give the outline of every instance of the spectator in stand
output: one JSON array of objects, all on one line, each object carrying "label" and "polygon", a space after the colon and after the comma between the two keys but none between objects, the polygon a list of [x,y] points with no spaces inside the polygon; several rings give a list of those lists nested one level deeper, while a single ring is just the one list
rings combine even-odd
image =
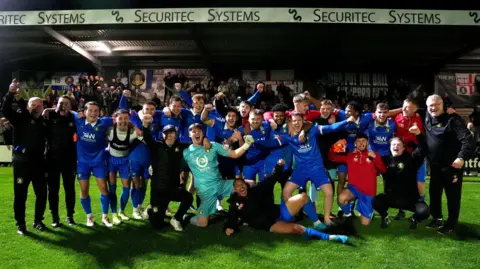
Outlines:
[{"label": "spectator in stand", "polygon": [[159,108],[161,105],[162,104],[160,100],[157,95],[157,93],[154,93],[152,100],[154,102],[155,102],[157,110],[158,108],[159,110]]}]

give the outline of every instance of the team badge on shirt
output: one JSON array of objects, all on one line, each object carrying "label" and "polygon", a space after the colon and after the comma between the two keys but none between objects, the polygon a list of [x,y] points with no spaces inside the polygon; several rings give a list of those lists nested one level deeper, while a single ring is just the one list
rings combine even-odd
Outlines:
[{"label": "team badge on shirt", "polygon": [[436,125],[433,127],[440,128],[442,127],[442,124],[440,123]]},{"label": "team badge on shirt", "polygon": [[97,131],[98,131],[98,127],[94,127],[94,130]]},{"label": "team badge on shirt", "polygon": [[366,160],[367,163],[370,163],[371,162],[370,158],[367,157]]},{"label": "team badge on shirt", "polygon": [[202,210],[200,210],[199,213],[201,215],[203,215],[204,211]]},{"label": "team badge on shirt", "polygon": [[358,157],[355,157],[354,160],[354,162],[358,162],[359,161]]},{"label": "team badge on shirt", "polygon": [[22,177],[18,177],[20,178],[17,178],[17,184],[23,184],[24,181]]},{"label": "team badge on shirt", "polygon": [[179,147],[175,148],[175,152],[179,152],[179,148],[177,148]]},{"label": "team badge on shirt", "polygon": [[158,207],[153,207],[153,212],[156,213],[158,212]]},{"label": "team badge on shirt", "polygon": [[398,163],[397,165],[398,169],[403,169],[404,168],[404,164],[402,163]]}]

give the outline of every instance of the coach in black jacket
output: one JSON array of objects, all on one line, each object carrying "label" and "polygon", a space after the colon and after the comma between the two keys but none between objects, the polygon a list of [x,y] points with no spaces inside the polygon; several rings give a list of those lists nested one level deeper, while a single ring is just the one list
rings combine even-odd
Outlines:
[{"label": "coach in black jacket", "polygon": [[147,127],[151,120],[150,115],[145,115],[143,119],[143,137],[151,153],[153,173],[151,179],[151,198],[149,211],[149,220],[154,228],[163,228],[165,213],[170,201],[175,201],[180,202],[179,209],[171,220],[170,223],[176,231],[183,231],[181,223],[185,214],[192,204],[193,200],[193,195],[186,191],[183,180],[180,175],[186,165],[183,158],[183,150],[190,145],[177,142],[177,129],[172,125],[168,125],[163,128],[163,141],[154,141],[151,132]]},{"label": "coach in black jacket", "polygon": [[[467,128],[464,120],[457,114],[448,114],[443,111],[443,102],[441,97],[437,95],[432,95],[427,98],[427,112],[425,118],[425,126],[426,142],[428,153],[427,157],[430,164],[431,174],[429,189],[430,197],[430,207],[433,220],[427,227],[432,228],[440,228],[437,233],[444,234],[448,234],[453,232],[458,222],[460,207],[464,160],[468,159],[473,152],[473,137]],[[448,219],[444,224],[442,218],[442,194],[444,188],[447,197],[448,213]]]},{"label": "coach in black jacket", "polygon": [[381,215],[382,219],[381,228],[387,228],[390,221],[387,212],[389,208],[396,208],[414,212],[414,214],[410,219],[410,229],[415,229],[420,221],[427,219],[429,215],[429,208],[423,200],[425,199],[419,195],[416,173],[423,163],[426,154],[425,139],[416,125],[409,130],[416,135],[419,142],[418,146],[411,154],[406,151],[404,141],[398,137],[393,138],[390,144],[391,157],[390,155],[385,163],[387,167],[386,173],[382,174],[385,184],[385,193],[377,195],[372,202],[373,208]]}]

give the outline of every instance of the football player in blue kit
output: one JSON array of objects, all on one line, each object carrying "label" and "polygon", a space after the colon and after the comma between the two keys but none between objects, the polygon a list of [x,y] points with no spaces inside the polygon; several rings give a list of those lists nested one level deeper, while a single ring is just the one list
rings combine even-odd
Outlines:
[{"label": "football player in blue kit", "polygon": [[[321,230],[325,230],[328,226],[333,224],[330,218],[330,214],[333,206],[333,189],[323,164],[323,160],[318,147],[316,136],[323,134],[344,130],[349,123],[354,122],[354,118],[350,117],[345,121],[340,122],[330,125],[322,125],[324,126],[315,125],[306,132],[305,137],[305,142],[301,142],[300,134],[304,127],[304,119],[303,114],[295,112],[292,115],[291,127],[294,137],[283,135],[277,136],[278,146],[287,143],[293,148],[293,152],[296,164],[296,168],[294,169],[289,181],[285,185],[282,196],[282,201],[287,201],[292,195],[295,190],[301,187],[305,188],[308,181],[309,180],[315,184],[316,188],[324,193],[324,222],[322,223],[318,218],[315,207],[311,201],[305,204],[304,211],[313,223],[315,228]],[[273,145],[270,141],[264,142],[256,142],[256,143],[265,145]]]},{"label": "football player in blue kit", "polygon": [[[109,129],[107,133],[108,143],[108,150],[109,156],[108,160],[109,170],[109,180],[110,184],[109,188],[110,198],[110,204],[112,212],[112,218],[113,224],[117,225],[121,223],[120,217],[123,220],[129,220],[124,211],[128,202],[131,180],[130,182],[130,169],[129,158],[128,156],[134,142],[137,138],[137,133],[134,126],[130,124],[129,115],[129,111],[122,109],[116,112],[116,121],[113,127]],[[122,183],[122,191],[120,199],[120,211],[117,215],[117,196],[116,192],[117,174],[118,173]]]},{"label": "football player in blue kit", "polygon": [[375,120],[368,125],[367,130],[367,135],[369,139],[369,149],[377,153],[381,156],[383,163],[387,166],[387,161],[390,155],[390,141],[394,136],[396,132],[396,125],[394,121],[388,118],[389,114],[389,108],[388,104],[384,103],[378,103],[376,107],[375,116]]},{"label": "football player in blue kit", "polygon": [[[256,147],[253,145],[249,149],[246,154],[246,158],[242,173],[244,180],[248,183],[253,185],[256,181],[258,175],[258,181],[263,181],[265,173],[265,159],[269,153]],[[255,141],[264,141],[270,138],[271,127],[268,122],[263,121],[263,111],[255,109],[250,112],[248,121],[249,121],[250,130],[251,134]],[[239,128],[242,137],[248,134],[246,131],[244,126]],[[240,141],[240,144],[243,145],[243,141]]]},{"label": "football player in blue kit", "polygon": [[78,139],[77,144],[77,160],[78,158],[77,171],[78,179],[81,190],[81,195],[80,202],[87,215],[87,226],[90,227],[94,226],[94,221],[91,208],[91,200],[89,194],[89,180],[92,173],[96,180],[101,194],[100,199],[103,216],[102,217],[102,223],[108,227],[113,226],[108,218],[108,212],[110,201],[105,177],[108,173],[105,154],[106,142],[106,130],[113,125],[113,119],[108,117],[99,118],[100,106],[94,102],[88,102],[85,106],[84,117],[73,111],[76,127],[76,131]]}]

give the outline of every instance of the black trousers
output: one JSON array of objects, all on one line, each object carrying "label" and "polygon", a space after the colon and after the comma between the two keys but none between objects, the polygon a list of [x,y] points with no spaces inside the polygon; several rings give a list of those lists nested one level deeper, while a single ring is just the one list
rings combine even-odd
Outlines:
[{"label": "black trousers", "polygon": [[76,165],[76,161],[49,160],[47,165],[48,169],[47,183],[48,187],[48,197],[49,207],[53,218],[59,218],[59,201],[60,179],[60,174],[63,180],[63,184],[65,195],[65,201],[67,212],[67,217],[73,217],[74,213],[76,195],[75,194],[75,187]]},{"label": "black trousers", "polygon": [[[448,215],[448,219],[445,225],[450,228],[455,228],[458,222],[460,211],[463,177],[462,170],[459,170],[452,173],[452,169],[444,169],[431,165],[431,174],[429,187],[430,203],[431,214],[433,218],[439,219],[443,218],[442,209],[442,198],[443,190],[445,190],[447,201]],[[458,180],[453,184],[454,177]]]},{"label": "black trousers", "polygon": [[28,189],[31,181],[36,196],[34,221],[38,222],[42,221],[46,207],[47,194],[46,173],[44,159],[38,159],[25,162],[13,162],[14,190],[14,214],[17,226],[25,226],[25,218],[26,202],[28,194]]},{"label": "black trousers", "polygon": [[182,221],[183,217],[191,206],[193,202],[193,196],[187,191],[183,188],[155,189],[152,186],[151,191],[151,201],[150,203],[152,208],[150,214],[149,219],[153,227],[157,228],[161,228],[164,226],[164,222],[165,212],[168,207],[168,204],[172,201],[180,202],[180,205],[174,217],[177,221]]},{"label": "black trousers", "polygon": [[419,222],[424,220],[428,218],[430,214],[429,207],[425,202],[421,201],[414,201],[410,202],[406,201],[399,201],[394,199],[386,194],[380,194],[375,196],[372,202],[373,209],[377,211],[382,217],[386,217],[388,214],[387,212],[389,208],[394,208],[401,209],[414,212],[413,218]]}]

